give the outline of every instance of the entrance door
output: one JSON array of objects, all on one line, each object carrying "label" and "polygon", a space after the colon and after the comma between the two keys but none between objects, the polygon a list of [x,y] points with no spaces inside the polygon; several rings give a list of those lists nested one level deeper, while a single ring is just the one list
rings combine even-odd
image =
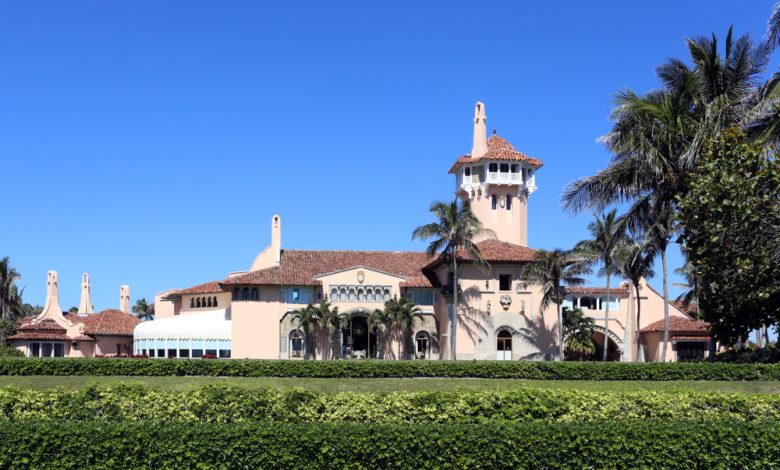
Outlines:
[{"label": "entrance door", "polygon": [[503,330],[498,333],[497,338],[497,360],[512,360],[512,336],[510,332],[506,330]]}]

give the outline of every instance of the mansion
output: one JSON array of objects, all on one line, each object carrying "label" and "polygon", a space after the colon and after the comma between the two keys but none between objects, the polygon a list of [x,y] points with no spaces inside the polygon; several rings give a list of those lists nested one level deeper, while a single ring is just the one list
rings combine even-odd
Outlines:
[{"label": "mansion", "polygon": [[[390,299],[407,297],[420,307],[419,321],[414,323],[412,357],[419,359],[497,360],[554,359],[557,353],[557,326],[555,304],[540,311],[541,287],[523,281],[520,268],[534,257],[535,250],[528,246],[528,202],[536,187],[536,173],[544,166],[540,160],[527,156],[494,132],[488,139],[484,104],[475,104],[472,152],[457,159],[448,172],[454,177],[456,196],[468,201],[485,228],[495,231],[496,239],[475,240],[490,269],[479,269],[465,252],[457,254],[460,265],[457,310],[452,316],[450,266],[441,259],[422,252],[303,250],[283,248],[281,216],[271,217],[270,245],[255,257],[248,270],[184,289],[170,289],[155,295],[155,320],[138,323],[133,332],[133,353],[157,357],[195,358],[204,357],[274,359],[350,357],[396,358],[401,348],[395,340],[380,342],[378,332],[369,325],[368,316]],[[636,324],[634,289],[625,284],[612,289],[608,298],[604,287],[568,287],[565,306],[580,308],[596,321],[595,340],[600,358],[604,335],[608,338],[608,353],[611,360],[638,361],[660,361],[663,325],[663,298],[643,280],[639,290],[642,302],[640,324]],[[325,300],[350,317],[339,336],[341,351],[333,351],[330,333],[323,332],[316,342],[316,350],[308,351],[303,332],[293,317],[297,309]],[[704,357],[708,346],[707,326],[670,304],[671,343],[665,360]],[[641,351],[636,351],[636,334],[641,331]],[[610,305],[609,318],[605,318],[607,301]]]}]

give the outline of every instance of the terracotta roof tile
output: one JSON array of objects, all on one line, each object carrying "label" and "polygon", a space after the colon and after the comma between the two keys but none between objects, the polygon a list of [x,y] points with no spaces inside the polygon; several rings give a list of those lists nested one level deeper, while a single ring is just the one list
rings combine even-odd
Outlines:
[{"label": "terracotta roof tile", "polygon": [[[476,244],[483,258],[490,263],[521,263],[531,261],[535,255],[536,250],[531,248],[506,242],[495,240],[484,240]],[[445,263],[445,260],[441,255],[423,267],[427,270],[433,269]],[[472,257],[464,250],[459,250],[457,254],[460,262],[473,262]]]},{"label": "terracotta roof tile", "polygon": [[224,292],[220,285],[220,281],[212,281],[206,283],[200,284],[189,288],[172,291],[165,295],[163,298],[168,299],[185,295],[215,293]]},{"label": "terracotta roof tile", "polygon": [[691,341],[698,342],[709,341],[709,335],[705,334],[703,334],[699,336],[684,336],[672,335],[672,340],[675,341]]},{"label": "terracotta roof tile", "polygon": [[60,341],[71,341],[72,339],[63,333],[41,332],[22,332],[7,337],[8,340],[37,340]]},{"label": "terracotta roof tile", "polygon": [[36,332],[59,333],[65,334],[66,329],[51,319],[45,319],[41,321],[33,323],[34,322],[26,322],[19,327],[18,330],[24,332],[28,332],[32,331]]},{"label": "terracotta roof tile", "polygon": [[81,316],[74,314],[67,314],[66,318],[73,323],[80,323],[85,324],[84,333],[88,335],[121,336],[132,336],[134,328],[142,321],[135,316],[115,309],[108,309],[98,313]]},{"label": "terracotta roof tile", "polygon": [[449,173],[452,173],[460,166],[467,163],[474,163],[487,160],[508,161],[518,161],[523,162],[536,169],[540,168],[544,165],[540,160],[528,156],[518,151],[506,140],[499,136],[494,134],[487,141],[488,150],[482,157],[473,158],[469,155],[460,157],[451,168]]},{"label": "terracotta roof tile", "polygon": [[[671,334],[688,335],[708,335],[709,323],[700,320],[678,317],[673,317],[669,316],[669,326]],[[641,329],[641,333],[658,332],[664,332],[664,320],[659,320]]]},{"label": "terracotta roof tile", "polygon": [[267,285],[292,285],[309,286],[322,285],[315,277],[334,272],[357,267],[363,267],[406,278],[406,285],[417,287],[434,287],[435,278],[430,278],[421,270],[431,259],[426,253],[422,252],[360,251],[291,250],[282,250],[280,265],[232,277],[220,282],[223,286],[248,284]]}]

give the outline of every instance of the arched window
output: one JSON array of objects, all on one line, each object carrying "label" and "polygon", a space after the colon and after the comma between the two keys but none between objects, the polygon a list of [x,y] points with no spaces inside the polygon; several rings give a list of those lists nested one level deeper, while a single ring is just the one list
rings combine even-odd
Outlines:
[{"label": "arched window", "polygon": [[241,300],[245,301],[250,300],[250,294],[249,289],[248,287],[244,287],[242,293],[242,298]]},{"label": "arched window", "polygon": [[191,308],[195,308],[195,298],[191,298],[190,307]]},{"label": "arched window", "polygon": [[218,303],[217,296],[214,296],[213,299],[213,306],[216,307],[218,306]]},{"label": "arched window", "polygon": [[358,295],[357,299],[361,302],[365,300],[365,295],[364,290],[361,286],[361,288],[358,288]]},{"label": "arched window", "polygon": [[349,291],[349,296],[348,300],[351,302],[357,301],[356,300],[356,293],[354,288],[351,288]]},{"label": "arched window", "polygon": [[496,343],[497,357],[498,360],[512,360],[512,336],[511,332],[505,329],[498,332]]},{"label": "arched window", "polygon": [[368,302],[372,302],[374,301],[374,297],[373,292],[371,287],[367,288],[365,296],[365,300]]},{"label": "arched window", "polygon": [[197,298],[196,305],[197,308],[200,308],[201,306],[201,299],[199,298]]},{"label": "arched window", "polygon": [[512,196],[510,195],[506,195],[506,208],[507,210],[511,210],[512,198]]},{"label": "arched window", "polygon": [[346,301],[347,299],[347,292],[346,288],[341,288],[340,291],[339,300],[342,301]]},{"label": "arched window", "polygon": [[385,289],[384,294],[384,299],[385,301],[389,301],[391,297],[390,296],[390,291],[389,289]]},{"label": "arched window", "polygon": [[596,298],[592,297],[583,297],[581,298],[580,299],[580,308],[597,309],[597,303]]},{"label": "arched window", "polygon": [[496,210],[497,208],[497,197],[495,194],[491,196],[491,206],[492,210]]},{"label": "arched window", "polygon": [[256,288],[252,288],[251,293],[251,299],[252,301],[256,301],[259,300],[258,291],[258,289]]},{"label": "arched window", "polygon": [[236,288],[234,288],[233,296],[233,300],[237,301],[240,300],[240,290],[237,286]]},{"label": "arched window", "polygon": [[336,301],[339,299],[337,287],[336,289],[335,287],[331,289],[330,300],[332,301]]},{"label": "arched window", "polygon": [[430,352],[430,335],[426,330],[421,330],[415,335],[416,355],[416,359],[425,359],[429,358]]},{"label": "arched window", "polygon": [[292,330],[289,335],[289,343],[290,358],[303,358],[304,354],[304,337],[303,333],[299,330]]},{"label": "arched window", "polygon": [[382,294],[382,290],[378,287],[376,288],[375,289],[374,296],[374,300],[377,302],[381,302],[383,297]]}]

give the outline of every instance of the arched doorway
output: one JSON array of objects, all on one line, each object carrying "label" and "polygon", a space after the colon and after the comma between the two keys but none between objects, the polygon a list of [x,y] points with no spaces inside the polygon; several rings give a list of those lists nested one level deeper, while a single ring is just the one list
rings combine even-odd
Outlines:
[{"label": "arched doorway", "polygon": [[496,342],[497,360],[512,360],[512,336],[511,332],[506,329],[503,329],[498,332]]},{"label": "arched doorway", "polygon": [[352,315],[348,323],[342,330],[342,349],[343,357],[348,358],[373,358],[377,357],[378,347],[377,336],[374,329],[369,329],[368,320],[368,316],[365,312],[360,312]]},{"label": "arched doorway", "polygon": [[304,336],[301,330],[292,330],[289,335],[289,358],[304,358]]},{"label": "arched doorway", "polygon": [[[603,355],[604,336],[603,331],[596,330],[592,336],[595,347],[595,351],[593,355],[593,360],[602,361]],[[621,349],[610,333],[608,336],[607,357],[607,361],[619,361],[621,357]]]},{"label": "arched doorway", "polygon": [[431,337],[429,333],[425,330],[421,330],[416,333],[415,338],[415,359],[430,359],[431,343]]}]

